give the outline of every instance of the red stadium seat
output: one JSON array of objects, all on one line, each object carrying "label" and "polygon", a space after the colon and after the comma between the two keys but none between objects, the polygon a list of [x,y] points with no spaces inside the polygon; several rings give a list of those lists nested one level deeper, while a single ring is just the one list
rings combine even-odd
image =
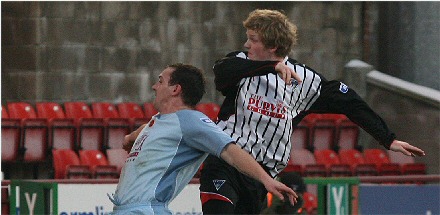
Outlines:
[{"label": "red stadium seat", "polygon": [[77,128],[77,141],[78,145],[76,148],[80,150],[82,149],[87,150],[104,150],[105,124],[103,118],[94,118],[92,112],[87,104],[83,102],[65,102],[64,106],[66,114],[66,117],[75,119]]},{"label": "red stadium seat", "polygon": [[95,102],[91,104],[92,108],[92,113],[93,117],[98,118],[118,118],[120,117],[118,112],[116,108],[112,103],[104,102]]},{"label": "red stadium seat", "polygon": [[29,103],[23,102],[12,102],[8,103],[8,107],[9,117],[13,119],[21,119],[21,148],[24,150],[23,159],[24,162],[32,162],[34,166],[34,178],[38,178],[38,163],[43,163],[47,161],[48,143],[48,123],[46,118],[38,118],[35,110]]},{"label": "red stadium seat", "polygon": [[95,103],[92,103],[92,110],[94,118],[104,118],[105,124],[105,148],[122,148],[122,145],[125,135],[131,133],[131,126],[129,118],[121,118],[115,105],[111,103],[103,102],[99,102]]},{"label": "red stadium seat", "polygon": [[8,108],[9,118],[20,119],[37,118],[37,115],[34,108],[28,103],[22,102],[13,102],[7,104]]},{"label": "red stadium seat", "polygon": [[61,105],[57,103],[53,102],[36,102],[36,108],[38,117],[43,118],[49,119],[48,123],[49,127],[49,145],[51,148],[62,149],[75,149],[75,143],[76,133],[75,122],[73,118],[67,118]]},{"label": "red stadium seat", "polygon": [[347,118],[340,120],[337,124],[337,134],[336,141],[337,141],[336,145],[337,145],[339,149],[355,149],[358,145],[358,141],[360,129],[359,126],[358,126]]},{"label": "red stadium seat", "polygon": [[154,106],[153,103],[151,103],[147,102],[143,104],[144,111],[145,115],[145,119],[146,117],[149,121],[154,115],[156,115],[158,112]]},{"label": "red stadium seat", "polygon": [[1,117],[2,119],[6,119],[9,118],[9,115],[5,107],[2,105],[1,108],[2,110],[1,115],[2,113]]},{"label": "red stadium seat", "polygon": [[93,173],[95,179],[96,178],[118,178],[119,176],[119,172],[117,171],[117,167],[112,165],[109,165],[108,161],[106,157],[101,151],[97,150],[80,150],[79,153],[80,157],[80,161],[82,165],[86,165],[90,167]]},{"label": "red stadium seat", "polygon": [[54,176],[55,179],[76,178],[91,178],[92,175],[89,166],[85,165],[81,165],[78,155],[72,150],[68,149],[55,149],[51,151],[53,156]]},{"label": "red stadium seat", "polygon": [[47,147],[48,139],[47,141],[48,134],[48,130],[47,121],[44,119],[35,119],[33,120],[25,121],[23,125],[23,131],[22,140],[23,146],[25,150],[24,157],[24,162],[43,162],[47,160],[46,154],[47,152]]},{"label": "red stadium seat", "polygon": [[78,144],[77,148],[81,150],[104,150],[105,125],[102,119],[98,118],[85,118],[87,119],[82,119],[78,128],[79,131],[77,132],[78,138]]},{"label": "red stadium seat", "polygon": [[309,146],[310,134],[311,127],[309,121],[303,119],[296,127],[291,137],[292,150],[301,149],[307,148]]},{"label": "red stadium seat", "polygon": [[371,164],[366,164],[363,156],[362,153],[355,149],[341,149],[338,154],[339,154],[340,163],[350,165],[352,173],[352,175],[363,176],[368,175],[372,176],[378,174],[378,171],[375,165]]},{"label": "red stadium seat", "polygon": [[144,118],[145,116],[145,115],[142,109],[139,104],[130,102],[125,102],[127,103],[121,103],[117,104],[117,106],[120,117],[127,118]]},{"label": "red stadium seat", "polygon": [[210,102],[206,103],[200,103],[196,105],[196,110],[197,110],[203,113],[207,116],[213,121],[215,122],[217,121],[217,117],[220,110],[220,106],[217,104]]},{"label": "red stadium seat", "polygon": [[22,122],[22,146],[24,150],[23,161],[26,163],[31,163],[34,167],[34,179],[38,179],[38,170],[39,164],[45,163],[49,160],[48,153],[49,155],[48,142],[48,125],[46,119],[40,118],[35,119],[27,119]]},{"label": "red stadium seat", "polygon": [[306,210],[307,214],[315,214],[317,213],[318,205],[318,201],[317,197],[313,194],[308,192],[304,192],[303,195],[304,205],[303,203],[303,208]]},{"label": "red stadium seat", "polygon": [[49,122],[49,132],[50,148],[55,149],[69,149],[76,150],[75,141],[76,143],[77,135],[77,128],[76,128],[74,119],[68,118],[64,118],[66,119],[54,119],[50,121]]},{"label": "red stadium seat", "polygon": [[129,119],[125,118],[114,118],[111,120],[107,121],[106,130],[106,140],[105,147],[106,149],[111,148],[122,148],[122,144],[124,140],[125,135],[129,134],[131,131],[131,127]]},{"label": "red stadium seat", "polygon": [[379,175],[399,175],[401,171],[400,170],[400,166],[396,163],[391,163],[388,156],[383,150],[379,149],[365,149],[363,153],[364,153],[365,163],[370,163],[376,165],[379,171]]},{"label": "red stadium seat", "polygon": [[311,148],[317,150],[330,149],[334,147],[335,142],[336,126],[336,122],[334,119],[330,118],[323,118],[316,116],[315,115],[312,119],[311,132]]},{"label": "red stadium seat", "polygon": [[416,163],[414,157],[404,155],[401,153],[396,152],[388,150],[388,155],[391,163],[396,163],[400,165],[401,169],[401,173],[405,175],[422,174],[426,174],[426,165],[423,163]]},{"label": "red stadium seat", "polygon": [[131,130],[135,130],[136,129],[143,124],[147,123],[150,119],[146,118],[144,112],[139,104],[130,102],[125,102],[127,103],[121,103],[117,104],[117,106],[120,117],[125,118],[129,118],[130,120]]},{"label": "red stadium seat", "polygon": [[60,104],[52,102],[37,102],[36,105],[37,116],[40,118],[55,119],[61,119],[65,118],[65,114]]},{"label": "red stadium seat", "polygon": [[298,167],[288,167],[291,165],[296,165],[301,167],[301,174],[302,176],[313,177],[317,176],[320,177],[325,177],[327,174],[325,165],[319,164],[317,164],[314,155],[309,150],[305,149],[295,149],[291,151],[291,158],[290,158],[288,166],[285,168],[292,169],[290,168],[298,169]]},{"label": "red stadium seat", "polygon": [[117,171],[120,173],[122,168],[125,164],[128,154],[124,149],[107,149],[107,151],[106,152],[109,164],[117,167]]},{"label": "red stadium seat", "polygon": [[321,164],[325,165],[329,176],[350,176],[351,174],[351,170],[349,165],[347,164],[341,164],[341,163],[337,154],[337,153],[332,150],[328,149],[325,149],[321,150],[316,150],[314,153],[315,158],[317,164]]},{"label": "red stadium seat", "polygon": [[20,119],[2,119],[1,122],[1,158],[2,162],[15,162],[22,158],[23,149],[20,154],[21,140],[21,126]]},{"label": "red stadium seat", "polygon": [[93,118],[93,116],[92,112],[87,104],[83,102],[65,102],[64,104],[65,114],[67,118],[81,119],[82,118]]}]

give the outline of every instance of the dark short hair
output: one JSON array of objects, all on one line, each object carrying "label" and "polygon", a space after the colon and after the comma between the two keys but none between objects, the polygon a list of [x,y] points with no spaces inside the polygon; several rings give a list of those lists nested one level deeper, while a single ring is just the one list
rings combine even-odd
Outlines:
[{"label": "dark short hair", "polygon": [[205,79],[202,70],[194,66],[180,63],[175,63],[166,67],[174,68],[174,70],[170,76],[169,85],[173,85],[178,84],[182,87],[182,99],[185,104],[194,108],[202,98],[205,93]]}]

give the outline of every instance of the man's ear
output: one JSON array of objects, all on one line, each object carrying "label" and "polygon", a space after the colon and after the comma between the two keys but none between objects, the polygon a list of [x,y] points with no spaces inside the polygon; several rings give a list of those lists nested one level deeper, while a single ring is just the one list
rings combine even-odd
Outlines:
[{"label": "man's ear", "polygon": [[182,89],[182,88],[180,84],[175,84],[173,87],[172,95],[177,95],[181,93]]},{"label": "man's ear", "polygon": [[269,48],[269,51],[274,54],[275,54],[276,50],[277,52],[277,47],[273,47]]}]

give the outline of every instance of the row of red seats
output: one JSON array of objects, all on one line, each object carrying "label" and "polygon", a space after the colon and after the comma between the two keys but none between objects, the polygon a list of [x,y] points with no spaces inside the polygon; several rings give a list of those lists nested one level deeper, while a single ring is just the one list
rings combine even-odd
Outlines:
[{"label": "row of red seats", "polygon": [[54,179],[67,179],[90,178],[95,178],[100,179],[109,178],[118,179],[120,174],[121,170],[127,156],[127,152],[122,149],[108,149],[106,154],[98,150],[80,150],[78,153],[69,149],[53,149],[52,152],[53,157]]},{"label": "row of red seats", "polygon": [[293,133],[291,139],[293,149],[301,149],[305,148],[311,150],[334,149],[332,150],[347,149],[359,149],[358,140],[360,128],[346,117],[345,115],[339,114],[309,114],[298,124]]},{"label": "row of red seats", "polygon": [[[52,102],[44,102],[36,103],[34,108],[31,104],[22,102],[8,103],[8,109],[2,108],[2,161],[7,162],[13,162],[17,160],[23,160],[27,162],[32,162],[45,161],[51,149],[94,150],[99,150],[104,151],[109,148],[121,148],[124,136],[142,124],[148,122],[151,118],[157,112],[151,103],[144,103],[142,106],[136,103],[122,103],[116,104],[100,102],[89,104],[82,102],[67,102],[62,105]],[[197,106],[198,110],[204,112],[215,120],[218,112],[219,106],[212,103],[202,103]]]},{"label": "row of red seats", "polygon": [[291,153],[291,158],[285,171],[298,171],[301,175],[311,177],[316,176],[323,177],[332,176],[336,177],[341,176],[361,176],[368,175],[372,176],[381,175],[393,175],[426,174],[426,165],[422,163],[416,163],[413,157],[406,156],[396,152],[388,151],[388,153],[380,149],[365,149],[362,153],[355,149],[342,149],[337,153],[331,149],[315,150],[313,153],[306,149],[294,149]]}]

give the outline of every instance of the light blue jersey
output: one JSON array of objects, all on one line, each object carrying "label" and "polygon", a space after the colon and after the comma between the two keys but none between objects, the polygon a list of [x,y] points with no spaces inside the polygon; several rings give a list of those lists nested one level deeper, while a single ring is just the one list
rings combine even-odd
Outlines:
[{"label": "light blue jersey", "polygon": [[219,157],[225,146],[233,140],[211,121],[207,116],[200,112],[192,110],[183,110],[168,114],[158,115],[153,119],[155,124],[146,126],[141,132],[137,138],[130,152],[123,169],[115,194],[111,199],[114,204],[114,214],[171,214],[168,205],[182,190],[189,182],[209,153]]}]

